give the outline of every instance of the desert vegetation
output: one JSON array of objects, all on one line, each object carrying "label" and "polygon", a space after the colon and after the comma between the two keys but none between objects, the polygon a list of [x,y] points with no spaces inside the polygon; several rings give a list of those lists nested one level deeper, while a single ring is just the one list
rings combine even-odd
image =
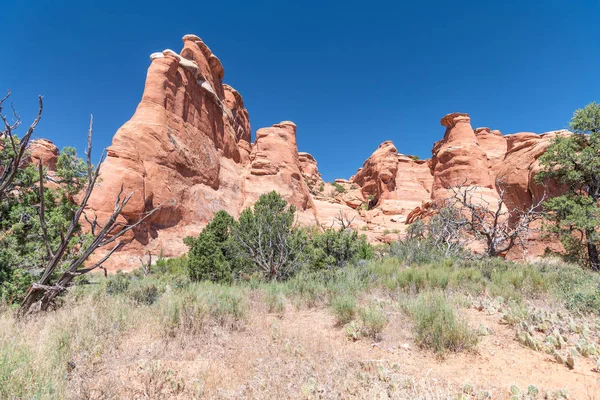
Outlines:
[{"label": "desert vegetation", "polygon": [[[88,276],[60,298],[53,311],[19,320],[7,305],[3,310],[0,340],[0,373],[2,397],[59,398],[151,397],[156,398],[271,396],[311,397],[321,392],[347,393],[349,380],[356,380],[353,392],[358,398],[385,391],[401,398],[504,398],[515,385],[525,393],[529,385],[539,388],[540,397],[557,398],[569,394],[574,398],[583,393],[568,381],[553,381],[545,388],[535,376],[529,381],[499,382],[493,385],[478,381],[451,385],[431,384],[414,368],[405,376],[400,359],[423,354],[429,367],[488,354],[498,330],[512,332],[512,339],[519,347],[506,356],[527,358],[529,350],[551,361],[556,376],[573,368],[580,370],[595,368],[600,327],[600,276],[554,258],[530,264],[461,256],[446,256],[442,251],[432,252],[415,238],[376,251],[375,259],[350,261],[342,267],[315,269],[305,268],[281,280],[251,274],[224,281],[196,280],[188,270],[191,258],[157,259],[146,275],[140,268],[132,273]],[[244,357],[257,357],[253,340],[266,341],[271,360],[262,365],[248,365],[252,372],[228,372],[233,382],[196,362],[203,357],[219,362],[219,347],[233,340]],[[202,373],[197,375],[181,366],[187,363],[199,367]],[[290,375],[274,377],[271,369],[284,368]],[[330,371],[313,370],[312,363],[320,363]],[[372,351],[384,359],[372,362]],[[299,319],[314,326],[296,326]],[[235,379],[243,379],[247,384],[235,385]],[[388,346],[399,350],[385,351]]]}]

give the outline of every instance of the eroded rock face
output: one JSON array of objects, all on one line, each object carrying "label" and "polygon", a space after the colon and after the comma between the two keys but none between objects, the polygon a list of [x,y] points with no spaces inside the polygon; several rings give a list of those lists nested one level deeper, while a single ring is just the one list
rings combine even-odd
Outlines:
[{"label": "eroded rock face", "polygon": [[[389,241],[391,237],[397,237],[405,231],[406,227],[405,221],[408,214],[424,200],[429,198],[433,179],[427,160],[418,160],[413,157],[400,154],[391,141],[386,141],[366,160],[363,166],[351,179],[352,184],[358,186],[364,200],[363,219],[367,222],[371,239],[376,240]],[[353,209],[358,207],[348,203]]]},{"label": "eroded rock face", "polygon": [[386,194],[393,192],[396,188],[396,176],[398,169],[398,152],[392,141],[385,141],[378,148],[365,162],[352,179],[352,182],[360,186],[365,196],[373,199],[374,204],[378,203],[380,198]]},{"label": "eroded rock face", "polygon": [[44,139],[36,139],[31,141],[28,149],[29,153],[29,160],[35,164],[35,165],[39,165],[40,160],[47,167],[50,172],[55,171],[59,155],[59,149],[50,140]]},{"label": "eroded rock face", "polygon": [[490,163],[485,151],[480,147],[475,133],[470,124],[470,117],[463,113],[451,113],[442,118],[441,123],[446,129],[443,140],[435,144],[432,151],[431,168],[434,177],[432,191],[432,199],[441,199],[448,196],[448,188],[461,184],[475,186],[491,193],[493,188],[493,179],[490,174]]},{"label": "eroded rock face", "polygon": [[490,128],[476,128],[474,132],[477,138],[477,142],[481,148],[486,154],[489,162],[490,173],[493,178],[497,175],[498,171],[501,166],[507,151],[507,140],[505,136],[502,136],[501,132],[497,130],[490,130]]},{"label": "eroded rock face", "polygon": [[315,223],[312,200],[309,189],[303,178],[299,158],[296,140],[296,125],[289,121],[285,121],[268,128],[260,128],[256,134],[256,140],[252,147],[251,160],[249,171],[244,180],[244,193],[245,197],[244,208],[253,205],[262,194],[275,190],[289,203],[295,205],[302,217],[302,221]]},{"label": "eroded rock face", "polygon": [[506,200],[509,208],[527,208],[541,200],[543,196],[555,196],[564,193],[565,188],[554,181],[548,180],[539,185],[534,178],[540,170],[538,159],[547,149],[553,138],[559,135],[570,135],[567,130],[550,132],[538,135],[533,133],[518,133],[505,136],[508,146],[505,158],[497,173],[498,178],[502,180],[506,188]]},{"label": "eroded rock face", "polygon": [[318,170],[318,165],[316,160],[311,154],[304,152],[299,152],[298,155],[300,169],[304,179],[312,194],[317,195],[321,192],[324,184],[321,175]]},{"label": "eroded rock face", "polygon": [[[543,196],[554,196],[562,194],[565,188],[553,182],[535,183],[535,175],[541,170],[537,158],[545,152],[552,139],[558,135],[569,135],[567,131],[548,132],[544,134],[522,133],[504,136],[500,132],[485,128],[471,129],[469,116],[461,112],[446,115],[440,122],[446,128],[445,137],[434,145],[432,160],[420,161],[399,154],[391,142],[383,142],[352,179],[361,189],[365,195],[376,199],[369,209],[361,212],[361,217],[367,223],[369,238],[376,241],[388,241],[396,232],[399,237],[405,233],[407,224],[417,219],[430,217],[442,200],[452,196],[451,186],[464,185],[474,187],[473,201],[494,206],[499,198],[499,192],[504,189],[505,209],[513,217],[516,211],[538,203]],[[540,235],[533,234],[529,239],[528,254],[517,250],[509,252],[508,257],[513,259],[543,254],[547,246],[556,251],[560,246],[554,241],[549,241]]]},{"label": "eroded rock face", "polygon": [[129,222],[137,221],[144,213],[161,204],[161,209],[136,229],[134,239],[117,254],[112,264],[122,267],[138,263],[137,258],[147,251],[157,254],[161,252],[166,256],[177,256],[187,251],[182,238],[198,234],[218,210],[224,210],[237,217],[243,208],[252,204],[262,194],[274,189],[295,205],[308,221],[314,222],[314,215],[310,194],[301,174],[296,143],[296,126],[290,122],[285,122],[257,131],[257,141],[252,145],[249,117],[241,96],[235,89],[223,84],[224,71],[220,61],[199,37],[187,34],[183,39],[183,48],[180,54],[168,50],[152,54],[143,95],[133,117],[118,130],[114,137],[101,172],[102,180],[89,202],[89,208],[97,213],[100,220],[112,212],[115,197],[122,184],[126,193],[135,193],[123,212],[123,218]]},{"label": "eroded rock face", "polygon": [[[90,200],[89,205],[101,218],[111,212],[115,194],[123,184],[125,193],[135,193],[122,215],[131,223],[155,206],[162,205],[161,209],[136,230],[134,241],[125,248],[133,253],[140,247],[153,252],[163,251],[166,256],[180,254],[186,250],[180,238],[198,233],[219,209],[224,209],[233,214],[237,213],[243,201],[239,174],[240,152],[237,144],[240,138],[249,137],[248,126],[240,125],[228,107],[240,107],[240,102],[225,100],[225,91],[222,84],[223,70],[220,62],[197,36],[187,35],[183,38],[184,47],[180,55],[170,50],[153,54],[142,99],[133,117],[118,130],[107,152],[107,158],[101,170],[102,181]],[[236,114],[243,115],[244,111],[237,110]]]}]

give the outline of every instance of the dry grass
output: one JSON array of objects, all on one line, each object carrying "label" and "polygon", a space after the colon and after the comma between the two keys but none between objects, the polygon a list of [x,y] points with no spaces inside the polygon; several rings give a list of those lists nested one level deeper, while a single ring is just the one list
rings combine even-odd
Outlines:
[{"label": "dry grass", "polygon": [[73,296],[58,310],[42,316],[22,321],[16,320],[10,311],[2,313],[0,327],[0,398],[60,398],[85,396],[86,392],[85,388],[88,377],[95,374],[97,364],[111,355],[117,350],[123,334],[136,326],[142,314],[134,313],[130,305],[122,299],[105,296],[87,296],[77,299]]},{"label": "dry grass", "polygon": [[[546,386],[554,393],[567,384],[574,398],[593,398],[593,357],[579,357],[574,371],[545,358],[544,353],[523,347],[513,338],[525,321],[534,330],[533,339],[543,336],[544,313],[532,311],[530,300],[546,305],[553,288],[548,274],[497,268],[458,267],[452,264],[405,267],[392,260],[334,273],[326,276],[299,276],[285,283],[252,283],[242,286],[224,286],[207,283],[193,284],[179,279],[152,277],[124,282],[76,287],[57,310],[23,321],[16,320],[9,309],[0,310],[0,398],[65,399],[146,398],[158,399],[217,398],[379,398],[415,399],[506,398],[511,384],[534,385],[544,391]],[[576,322],[565,339],[576,344],[584,334],[596,339],[595,319],[587,318],[587,328],[563,308],[563,320]],[[471,326],[485,325],[491,328],[478,346],[467,324],[467,316]],[[435,353],[474,348],[481,354],[468,353],[450,354],[442,363]],[[398,304],[399,298],[408,298],[408,318]],[[503,298],[485,295],[493,290],[509,295]],[[357,329],[356,341],[348,340],[347,331]],[[459,311],[466,319],[456,317]]]},{"label": "dry grass", "polygon": [[438,356],[443,357],[449,352],[472,351],[478,343],[478,337],[474,330],[470,328],[466,319],[456,314],[455,310],[442,293],[434,292],[426,292],[419,295],[414,301],[410,301],[405,307],[414,322],[416,333],[416,341],[419,346],[435,351]]}]

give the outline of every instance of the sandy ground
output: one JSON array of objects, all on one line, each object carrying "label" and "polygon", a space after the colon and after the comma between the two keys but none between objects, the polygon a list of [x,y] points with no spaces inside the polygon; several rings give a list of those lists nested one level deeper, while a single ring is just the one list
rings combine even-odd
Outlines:
[{"label": "sandy ground", "polygon": [[369,398],[436,399],[456,398],[465,388],[465,399],[508,399],[511,385],[516,385],[526,392],[528,385],[535,385],[540,391],[539,399],[548,391],[566,390],[570,399],[600,399],[600,374],[593,371],[595,364],[591,359],[578,358],[573,371],[557,363],[549,355],[526,348],[516,341],[514,328],[499,323],[499,315],[490,315],[473,309],[463,310],[472,326],[486,325],[493,333],[482,337],[475,353],[455,354],[441,360],[431,352],[417,348],[414,344],[409,322],[402,313],[390,312],[390,321],[377,344],[367,338],[351,342],[346,336],[344,328],[338,327],[327,309],[296,310],[290,305],[282,317],[267,313],[257,302],[244,329],[235,331],[215,327],[196,337],[183,337],[167,340],[152,332],[133,332],[122,338],[121,344],[115,352],[104,357],[102,363],[84,375],[80,370],[72,379],[81,379],[79,396],[91,398],[270,398]]}]

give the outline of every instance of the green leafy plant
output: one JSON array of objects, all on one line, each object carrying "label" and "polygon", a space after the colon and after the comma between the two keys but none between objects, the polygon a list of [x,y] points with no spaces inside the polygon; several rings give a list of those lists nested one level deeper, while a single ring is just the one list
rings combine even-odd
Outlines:
[{"label": "green leafy plant", "polygon": [[230,236],[230,231],[235,221],[227,212],[222,210],[217,212],[214,218],[203,230],[197,238],[187,237],[184,242],[190,247],[187,264],[189,275],[191,280],[196,281],[207,280],[215,282],[231,282],[235,269],[235,245]]},{"label": "green leafy plant", "polygon": [[336,230],[331,227],[323,232],[313,232],[310,238],[311,264],[313,268],[319,269],[337,267],[342,267],[350,262],[362,259],[371,259],[374,255],[374,251],[371,245],[367,241],[365,235],[360,235],[354,230],[349,228]]},{"label": "green leafy plant", "polygon": [[249,260],[254,268],[267,280],[276,280],[287,279],[306,264],[306,258],[304,252],[308,239],[307,235],[303,230],[295,229],[294,224],[296,208],[288,204],[276,191],[261,195],[252,208],[245,209],[241,214],[238,221],[232,225],[231,234],[243,259]]},{"label": "green leafy plant", "polygon": [[155,303],[160,296],[162,290],[153,282],[142,282],[138,284],[133,286],[129,291],[129,296],[139,305],[151,305]]},{"label": "green leafy plant", "polygon": [[117,273],[113,275],[107,280],[106,285],[106,292],[112,295],[120,294],[125,293],[128,289],[130,285],[131,281],[128,275],[124,274],[120,271],[117,271]]}]

